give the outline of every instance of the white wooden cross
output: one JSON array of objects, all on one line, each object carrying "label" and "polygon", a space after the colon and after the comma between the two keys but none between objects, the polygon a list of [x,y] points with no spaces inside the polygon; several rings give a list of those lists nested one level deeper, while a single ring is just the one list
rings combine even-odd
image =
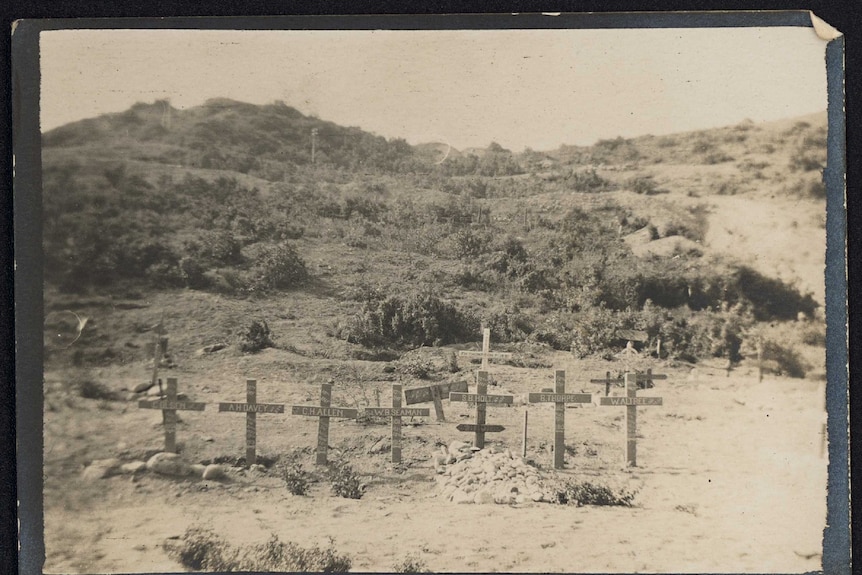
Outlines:
[{"label": "white wooden cross", "polygon": [[627,467],[634,467],[638,464],[636,460],[637,414],[637,406],[663,406],[662,397],[637,397],[637,381],[646,381],[653,379],[666,379],[666,375],[658,374],[645,374],[625,373],[624,378],[626,395],[622,397],[600,397],[600,406],[626,406],[624,431],[626,448],[624,460]]},{"label": "white wooden cross", "polygon": [[458,356],[465,357],[481,357],[482,362],[480,370],[484,371],[488,371],[488,363],[489,359],[508,359],[512,357],[512,353],[502,352],[490,352],[490,329],[486,327],[483,331],[483,343],[481,352],[471,351],[460,351]]}]

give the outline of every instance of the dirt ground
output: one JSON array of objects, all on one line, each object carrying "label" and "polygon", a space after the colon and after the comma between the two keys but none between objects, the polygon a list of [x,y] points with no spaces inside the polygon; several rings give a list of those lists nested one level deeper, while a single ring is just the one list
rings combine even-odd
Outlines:
[{"label": "dirt ground", "polygon": [[[47,370],[44,432],[46,573],[173,572],[184,570],[164,551],[165,540],[181,536],[189,526],[206,526],[234,544],[261,542],[271,535],[303,545],[329,545],[352,558],[354,571],[389,571],[411,554],[432,570],[440,572],[802,572],[818,570],[826,509],[827,456],[821,453],[821,427],[825,419],[822,382],[768,376],[761,382],[746,364],[728,374],[718,367],[691,367],[655,362],[650,367],[669,378],[638,394],[663,397],[663,406],[638,408],[638,468],[623,469],[623,408],[588,405],[566,409],[567,469],[552,470],[553,405],[545,404],[488,409],[488,423],[505,425],[505,431],[489,435],[488,445],[520,451],[524,411],[529,411],[527,459],[536,462],[545,477],[564,476],[638,489],[633,507],[565,506],[545,502],[508,505],[454,504],[438,495],[432,451],[456,439],[472,440],[454,427],[475,417],[467,405],[444,402],[447,423],[424,417],[404,426],[404,462],[393,467],[388,451],[370,453],[377,442],[389,436],[389,425],[332,420],[329,458],[349,461],[368,485],[361,500],[345,499],[332,494],[327,481],[314,482],[307,496],[291,496],[273,464],[264,472],[231,473],[222,481],[174,478],[148,473],[84,480],[84,465],[96,459],[144,460],[163,446],[160,412],[138,409],[135,401],[88,400],[61,393],[66,373]],[[213,355],[162,373],[178,379],[180,391],[208,404],[205,412],[182,412],[177,435],[181,456],[191,463],[243,456],[245,423],[241,414],[217,413],[217,401],[245,401],[244,378],[257,378],[259,403],[316,404],[319,392],[317,382],[301,381],[287,365],[295,359],[289,351],[269,349],[251,358]],[[624,365],[600,360],[576,361],[569,354],[548,352],[544,368],[493,366],[490,393],[524,394],[553,386],[554,369],[567,369],[567,391],[604,394],[603,386],[587,383]],[[295,453],[308,471],[313,469],[316,419],[290,415],[258,415],[258,454],[281,459]],[[118,390],[130,388],[149,377],[144,362],[103,368],[98,376]],[[381,405],[388,405],[390,381],[378,380],[365,387],[378,390]],[[347,389],[334,387],[333,405],[349,405]],[[451,377],[470,380],[476,366],[462,365],[462,372]],[[429,382],[403,380],[407,389]]]}]

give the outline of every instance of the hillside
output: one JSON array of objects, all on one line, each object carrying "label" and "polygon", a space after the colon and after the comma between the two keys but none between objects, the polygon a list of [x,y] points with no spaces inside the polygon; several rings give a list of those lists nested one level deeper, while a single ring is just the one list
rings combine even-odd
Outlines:
[{"label": "hillside", "polygon": [[[818,170],[824,163],[825,115],[760,126],[748,123],[721,129],[669,136],[599,141],[593,147],[515,154],[493,143],[480,156],[429,144],[417,147],[310,118],[279,102],[265,107],[214,99],[202,106],[178,112],[164,102],[134,105],[129,111],[63,126],[44,135],[44,191],[46,279],[62,291],[104,293],[127,281],[154,289],[196,289],[240,298],[322,283],[366,314],[389,294],[428,290],[457,309],[463,329],[502,321],[494,335],[503,341],[536,340],[566,350],[574,339],[581,354],[604,353],[618,344],[609,332],[625,328],[645,329],[687,359],[716,355],[738,360],[743,354],[738,341],[713,342],[723,308],[744,319],[738,329],[749,332],[758,322],[813,317],[823,301],[823,189]],[[384,347],[459,340],[459,328],[448,334],[423,334],[408,342],[382,334],[353,335],[354,343]],[[611,322],[608,335],[597,338],[582,333],[593,321]],[[691,329],[692,313],[706,322],[702,336],[679,335]],[[347,314],[336,331],[351,332],[361,315]],[[318,130],[314,164],[310,164],[310,130]],[[362,269],[343,264],[356,259],[368,262]],[[252,165],[237,166],[241,158],[253,158]]]},{"label": "hillside", "polygon": [[[594,146],[514,153],[492,142],[485,148],[458,151],[438,142],[413,146],[305,116],[283,104],[258,106],[217,99],[181,112],[160,101],[44,133],[43,190],[45,268],[44,477],[46,572],[70,573],[201,570],[205,552],[232,568],[259,552],[269,560],[345,557],[357,571],[383,571],[798,572],[819,570],[827,460],[821,446],[825,368],[824,276],[825,194],[819,178],[824,159],[825,115],[667,136],[598,141]],[[489,435],[486,453],[504,454],[548,488],[546,494],[508,492],[499,504],[460,505],[449,499],[438,457],[470,437],[455,426],[475,417],[471,406],[444,398],[446,421],[404,416],[403,462],[391,463],[390,420],[365,413],[352,420],[333,416],[328,442],[333,467],[314,466],[316,420],[277,412],[260,413],[254,425],[259,465],[245,461],[243,416],[218,411],[218,403],[246,398],[245,380],[253,378],[261,403],[313,405],[329,381],[334,405],[360,410],[390,405],[393,383],[408,389],[437,384],[476,384],[475,365],[456,352],[479,347],[482,326],[490,329],[493,349],[513,356],[491,366],[491,391],[513,395],[513,409],[488,409],[488,420],[504,428]],[[667,377],[642,392],[665,401],[638,410],[639,468],[620,468],[623,411],[598,407],[602,392],[619,398],[621,387],[592,385],[590,379],[650,369]],[[137,401],[161,397],[154,379],[177,378],[182,400],[207,404],[205,411],[183,411],[176,429],[180,465],[199,470],[180,477],[155,473],[143,463],[165,448],[163,413],[139,408]],[[555,410],[524,399],[555,384],[555,369],[567,370],[567,392],[591,394],[592,404],[569,405],[563,470],[551,468]],[[516,455],[527,419],[530,426],[523,457]],[[154,362],[155,342],[165,346],[166,356]],[[632,331],[646,335],[624,352]],[[351,484],[359,500],[338,495]],[[271,562],[241,570],[273,571]],[[208,465],[222,476],[202,478]]]}]

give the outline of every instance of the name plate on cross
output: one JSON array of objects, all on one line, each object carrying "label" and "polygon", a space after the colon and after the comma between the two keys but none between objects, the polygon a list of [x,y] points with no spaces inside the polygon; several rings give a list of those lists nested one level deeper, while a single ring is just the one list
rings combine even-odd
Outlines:
[{"label": "name plate on cross", "polygon": [[424,387],[404,390],[405,403],[408,405],[433,401],[437,421],[445,421],[445,417],[442,404],[442,399],[447,397],[450,392],[468,392],[468,385],[466,381],[456,381],[458,382],[445,383]]},{"label": "name plate on cross", "polygon": [[167,382],[166,399],[162,400],[150,401],[140,400],[137,407],[145,409],[155,409],[162,410],[163,414],[163,422],[165,434],[165,452],[176,453],[176,445],[177,411],[204,411],[206,403],[177,400],[177,378],[168,378]]},{"label": "name plate on cross", "polygon": [[246,391],[247,399],[246,403],[239,403],[223,402],[219,403],[218,412],[246,413],[246,464],[251,465],[256,464],[256,440],[257,436],[256,417],[257,413],[268,413],[283,414],[286,407],[282,404],[259,404],[256,399],[257,385],[256,380],[247,379],[246,382]]},{"label": "name plate on cross", "polygon": [[316,406],[291,406],[291,413],[295,415],[319,417],[316,461],[316,465],[327,465],[329,430],[329,417],[350,418],[356,418],[358,414],[358,409],[331,407],[332,383],[321,384],[320,405]]}]

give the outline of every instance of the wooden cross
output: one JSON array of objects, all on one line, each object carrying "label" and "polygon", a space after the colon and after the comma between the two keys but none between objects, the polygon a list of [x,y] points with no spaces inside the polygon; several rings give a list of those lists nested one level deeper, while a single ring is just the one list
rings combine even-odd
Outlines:
[{"label": "wooden cross", "polygon": [[504,430],[504,426],[494,425],[486,425],[486,404],[493,403],[513,404],[513,395],[487,395],[488,377],[488,372],[481,370],[478,373],[477,390],[475,394],[453,392],[449,394],[450,401],[471,402],[476,403],[476,425],[462,424],[456,427],[461,431],[471,431],[475,432],[474,446],[478,448],[484,448],[485,432],[498,432]]},{"label": "wooden cross", "polygon": [[555,373],[555,393],[529,393],[528,398],[530,403],[555,403],[554,465],[555,469],[563,469],[564,465],[565,443],[565,409],[567,403],[592,403],[592,394],[565,394],[565,378],[566,372],[558,369]]},{"label": "wooden cross", "polygon": [[430,410],[427,408],[402,408],[401,403],[401,398],[402,388],[401,384],[392,384],[392,408],[365,408],[365,414],[375,416],[386,416],[391,417],[392,434],[391,447],[391,459],[392,463],[397,463],[401,462],[401,416],[417,416],[426,417],[430,415]]},{"label": "wooden cross", "polygon": [[349,418],[356,418],[359,410],[339,407],[331,407],[332,383],[321,383],[320,406],[291,406],[291,415],[297,415],[319,417],[316,461],[316,465],[327,465],[329,426],[330,417]]},{"label": "wooden cross", "polygon": [[663,379],[667,377],[662,375],[626,373],[624,379],[626,391],[626,396],[620,397],[601,397],[600,406],[626,406],[625,423],[624,429],[626,445],[625,456],[625,466],[636,467],[636,442],[637,406],[662,406],[662,397],[637,397],[637,380],[646,381],[648,377],[655,379]]},{"label": "wooden cross", "polygon": [[[651,367],[646,373],[639,373],[635,375],[639,388],[644,389],[654,380],[663,380],[668,379],[666,375],[652,373]],[[611,383],[622,385],[626,382],[624,378],[610,378],[610,372],[606,372],[606,379],[591,379],[589,383],[605,384],[605,395],[608,397]]]},{"label": "wooden cross", "polygon": [[445,417],[442,404],[442,398],[447,397],[450,392],[468,392],[468,385],[466,381],[459,381],[457,382],[440,384],[419,388],[404,390],[405,401],[407,405],[426,402],[433,401],[437,421],[441,422],[445,421]]},{"label": "wooden cross", "polygon": [[186,401],[179,401],[177,398],[177,378],[167,378],[167,392],[165,398],[155,401],[142,400],[138,402],[138,407],[148,409],[157,409],[162,410],[165,435],[165,452],[176,453],[176,437],[177,411],[204,411],[206,403],[202,403]]},{"label": "wooden cross", "polygon": [[246,461],[247,465],[252,465],[256,463],[256,417],[257,413],[274,413],[283,414],[286,407],[282,404],[257,404],[256,393],[257,384],[256,380],[246,379],[246,386],[247,398],[246,403],[219,403],[218,408],[218,412],[240,412],[246,414]]},{"label": "wooden cross", "polygon": [[488,371],[488,359],[507,359],[512,357],[512,353],[502,352],[490,352],[490,329],[486,327],[483,331],[483,344],[481,352],[473,351],[460,351],[458,356],[465,357],[481,357],[481,371]]}]

